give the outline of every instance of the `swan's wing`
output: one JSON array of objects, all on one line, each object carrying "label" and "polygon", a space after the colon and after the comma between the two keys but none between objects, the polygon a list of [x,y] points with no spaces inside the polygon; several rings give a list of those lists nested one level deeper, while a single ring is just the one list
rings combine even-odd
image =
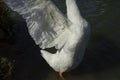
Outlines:
[{"label": "swan's wing", "polygon": [[68,36],[67,33],[66,29],[67,29],[69,21],[65,18],[55,5],[49,0],[4,0],[7,5],[13,10],[17,12],[21,15],[22,15],[24,19],[26,19],[28,30],[30,34],[34,40],[36,44],[40,46],[40,48],[44,49],[45,48],[49,48],[54,46],[58,49],[62,47],[65,43],[65,40],[66,42]]}]

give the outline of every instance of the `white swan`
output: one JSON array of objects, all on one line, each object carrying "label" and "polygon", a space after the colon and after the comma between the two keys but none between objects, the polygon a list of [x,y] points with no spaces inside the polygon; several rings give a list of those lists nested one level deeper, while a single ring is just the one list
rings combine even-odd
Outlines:
[{"label": "white swan", "polygon": [[[67,17],[64,16],[52,2],[51,0],[4,0],[7,5],[13,10],[17,12],[21,15],[22,15],[24,19],[26,19],[28,29],[29,33],[37,45],[39,45],[40,48],[42,48],[41,53],[42,56],[47,62],[55,71],[59,72],[61,77],[62,77],[62,72],[68,71],[78,66],[78,65],[81,61],[83,57],[86,44],[88,40],[89,34],[89,30],[88,23],[82,17],[76,4],[76,0],[66,0],[67,12]],[[54,47],[54,45],[57,50],[58,51],[54,54],[51,53],[43,49]]]}]

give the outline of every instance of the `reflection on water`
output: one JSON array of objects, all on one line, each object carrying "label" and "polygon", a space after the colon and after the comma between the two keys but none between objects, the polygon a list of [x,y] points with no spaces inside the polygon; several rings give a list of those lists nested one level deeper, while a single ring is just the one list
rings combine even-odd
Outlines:
[{"label": "reflection on water", "polygon": [[[66,80],[120,80],[120,53],[119,47],[120,48],[120,37],[119,24],[120,26],[119,20],[120,22],[119,18],[120,10],[119,12],[120,5],[120,1],[118,0],[78,0],[78,2],[77,2],[82,14],[89,22],[91,26],[91,36],[88,47],[87,48],[85,56],[82,62],[79,66],[79,67],[74,70],[67,73],[64,73]],[[30,37],[25,26],[26,26],[25,22],[17,19],[12,19],[15,20],[13,28],[14,34],[15,32],[14,39],[14,45],[13,43],[10,49],[13,48],[12,50],[16,50],[18,51],[14,53],[17,55],[12,56],[12,60],[13,58],[15,61],[15,68],[14,79],[11,80],[60,80],[59,77],[55,71],[51,69],[48,65],[43,59],[40,55],[39,49],[38,46],[35,45],[33,40]],[[66,13],[65,8],[65,0],[53,0],[63,13]]]}]

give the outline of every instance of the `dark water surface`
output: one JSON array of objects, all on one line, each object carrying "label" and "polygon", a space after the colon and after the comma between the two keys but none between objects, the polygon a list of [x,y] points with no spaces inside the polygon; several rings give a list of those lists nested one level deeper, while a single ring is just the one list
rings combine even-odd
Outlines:
[{"label": "dark water surface", "polygon": [[[78,5],[81,11],[81,13],[91,25],[91,37],[83,60],[79,67],[69,72],[63,74],[66,80],[120,80],[120,25],[120,20],[119,16],[120,12],[120,0],[78,0]],[[10,48],[14,50],[18,50],[15,52],[13,51],[16,55],[10,57],[15,61],[15,67],[14,76],[12,80],[60,80],[60,79],[57,73],[49,67],[49,66],[41,56],[39,51],[40,51],[39,47],[35,45],[34,41],[32,40],[27,31],[26,23],[22,20],[14,17],[13,19],[14,23],[13,27],[14,37],[14,43],[10,45]],[[63,13],[66,13],[65,8],[65,0],[54,0],[55,3],[60,9]],[[9,52],[11,53],[8,48],[8,54]]]}]

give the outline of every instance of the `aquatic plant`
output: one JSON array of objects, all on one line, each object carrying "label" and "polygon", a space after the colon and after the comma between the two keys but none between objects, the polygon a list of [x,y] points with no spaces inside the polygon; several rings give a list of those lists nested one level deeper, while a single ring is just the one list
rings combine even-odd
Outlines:
[{"label": "aquatic plant", "polygon": [[12,75],[13,71],[14,63],[8,59],[3,57],[0,57],[0,75],[4,80],[8,80],[6,79],[8,78]]}]

